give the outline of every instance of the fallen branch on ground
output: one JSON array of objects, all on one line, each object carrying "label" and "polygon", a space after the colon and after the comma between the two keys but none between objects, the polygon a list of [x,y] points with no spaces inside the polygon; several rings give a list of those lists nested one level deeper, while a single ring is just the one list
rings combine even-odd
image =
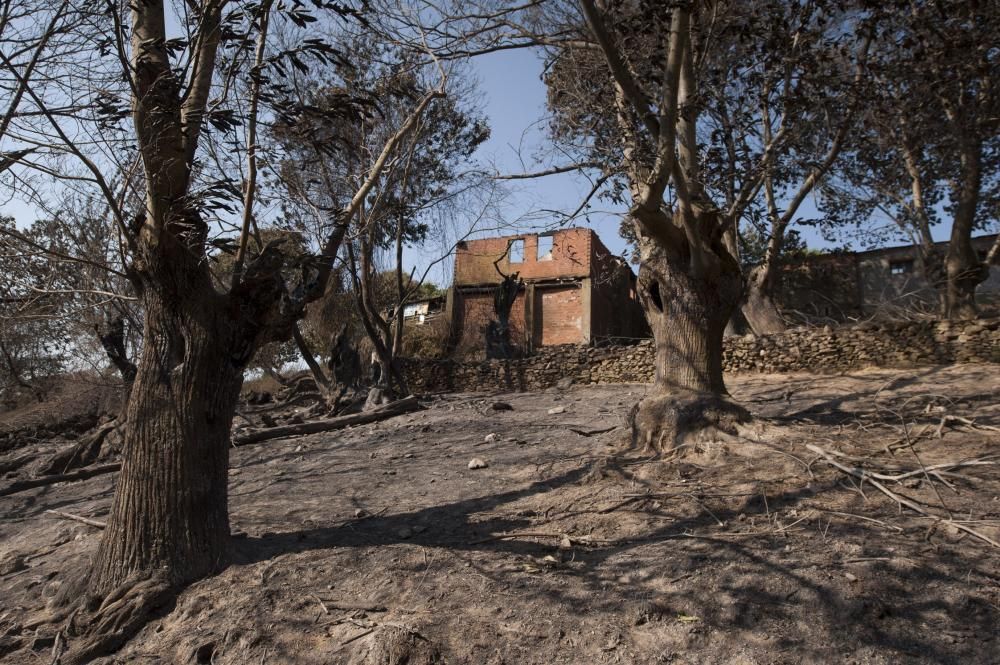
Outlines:
[{"label": "fallen branch on ground", "polygon": [[[997,455],[989,455],[979,458],[966,459],[955,462],[941,463],[899,473],[891,474],[865,470],[870,477],[891,482],[898,482],[916,476],[928,474],[937,476],[941,473],[946,473],[955,469],[976,466],[994,466],[1000,463],[994,459]],[[805,446],[814,452],[822,449],[824,454],[855,462],[868,461],[864,458],[847,455],[838,451],[831,451],[810,445]],[[946,481],[939,477],[942,482]]]},{"label": "fallen branch on ground", "polygon": [[81,516],[56,510],[46,510],[45,513],[69,520],[77,521],[90,526],[101,529],[106,528],[107,524],[102,522]]},{"label": "fallen branch on ground", "polygon": [[388,610],[386,606],[372,603],[345,601],[326,599],[314,596],[328,613],[330,609],[345,611],[361,611],[378,613],[387,612]]},{"label": "fallen branch on ground", "polygon": [[619,428],[615,425],[609,427],[590,430],[585,430],[569,427],[569,431],[585,437],[589,437],[609,432]]},{"label": "fallen branch on ground", "polygon": [[264,429],[246,433],[234,438],[233,447],[249,445],[273,439],[299,435],[318,433],[340,429],[350,426],[372,423],[417,410],[421,408],[416,396],[411,396],[389,403],[367,412],[338,417]]},{"label": "fallen branch on ground", "polygon": [[976,424],[973,420],[967,418],[945,414],[941,419],[936,431],[937,438],[943,438],[943,430],[945,426],[953,423],[957,423],[971,428],[996,432],[1000,432],[1000,427]]},{"label": "fallen branch on ground", "polygon": [[822,457],[831,465],[845,473],[862,481],[867,482],[900,505],[905,506],[925,517],[930,518],[967,533],[999,549],[1000,543],[993,539],[969,527],[950,518],[944,518],[929,511],[904,495],[894,492],[881,483],[870,473],[858,467],[849,467],[839,462],[833,453],[812,444],[807,444],[806,448]]},{"label": "fallen branch on ground", "polygon": [[117,472],[121,467],[120,462],[96,467],[86,468],[75,472],[29,479],[15,482],[5,488],[0,489],[0,496],[5,496],[31,489],[65,482],[88,479],[97,476]]},{"label": "fallen branch on ground", "polygon": [[619,539],[598,539],[587,536],[571,536],[567,534],[547,532],[527,532],[525,533],[517,533],[501,534],[470,542],[469,545],[475,545],[504,540],[527,537],[536,538],[568,539],[571,543],[588,544],[611,544],[618,543]]}]

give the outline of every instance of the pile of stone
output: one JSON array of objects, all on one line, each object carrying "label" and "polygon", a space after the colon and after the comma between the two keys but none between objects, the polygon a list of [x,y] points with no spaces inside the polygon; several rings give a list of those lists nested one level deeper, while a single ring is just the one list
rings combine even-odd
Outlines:
[{"label": "pile of stone", "polygon": [[[1000,318],[965,322],[929,321],[866,323],[855,326],[793,329],[781,334],[726,338],[724,349],[724,371],[729,372],[757,372],[774,373],[804,371],[819,373],[832,373],[872,366],[901,367],[968,362],[1000,363]],[[470,362],[446,360],[404,359],[403,364],[411,390],[423,393],[465,391],[509,391],[540,390],[555,386],[563,379],[578,384],[646,383],[653,380],[653,340],[642,340],[635,344],[597,347],[569,345],[543,348],[527,358]]]}]

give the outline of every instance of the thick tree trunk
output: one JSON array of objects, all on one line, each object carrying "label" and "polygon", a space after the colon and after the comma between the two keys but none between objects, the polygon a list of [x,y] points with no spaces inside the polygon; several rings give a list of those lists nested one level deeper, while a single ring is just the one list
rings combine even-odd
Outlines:
[{"label": "thick tree trunk", "polygon": [[988,277],[988,270],[984,264],[980,262],[967,237],[959,242],[959,246],[955,246],[954,239],[949,248],[945,261],[947,280],[942,301],[942,313],[945,318],[956,320],[969,320],[977,318],[979,314],[975,296],[977,286]]},{"label": "thick tree trunk", "polygon": [[752,268],[747,278],[747,282],[741,309],[744,316],[755,334],[760,335],[779,333],[788,329],[785,321],[777,305],[774,293],[775,289],[773,274],[765,264]]},{"label": "thick tree trunk", "polygon": [[145,315],[144,345],[126,414],[124,461],[110,517],[91,572],[89,590],[102,597],[129,581],[158,574],[171,587],[179,586],[217,570],[222,563],[229,536],[227,493],[229,436],[247,354],[238,354],[225,309],[208,297],[189,300],[181,310],[176,299],[164,297],[147,284],[143,300]]},{"label": "thick tree trunk", "polygon": [[946,281],[942,304],[942,315],[949,319],[975,319],[978,315],[974,294],[978,285],[988,277],[988,267],[980,261],[971,242],[971,236],[975,221],[982,181],[982,145],[968,137],[960,141],[960,174],[952,184],[951,194],[955,207],[951,236],[944,262]]},{"label": "thick tree trunk", "polygon": [[639,403],[633,422],[633,443],[655,453],[670,451],[682,442],[687,434],[718,430],[731,431],[735,423],[748,418],[746,411],[727,400],[722,368],[723,334],[740,298],[742,284],[738,264],[721,246],[713,248],[710,265],[700,274],[692,275],[689,256],[664,250],[660,245],[648,240],[640,240],[642,259],[638,280],[639,296],[655,339],[655,375],[653,392]]}]

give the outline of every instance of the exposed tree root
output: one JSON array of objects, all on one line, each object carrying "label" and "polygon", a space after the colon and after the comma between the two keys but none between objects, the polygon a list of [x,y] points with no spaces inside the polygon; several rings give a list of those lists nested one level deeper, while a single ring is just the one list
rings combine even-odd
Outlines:
[{"label": "exposed tree root", "polygon": [[723,440],[729,440],[738,435],[739,427],[750,422],[751,416],[746,409],[717,395],[700,393],[657,393],[642,399],[630,416],[633,448],[641,449],[643,453],[661,455],[673,453],[686,444]]},{"label": "exposed tree root", "polygon": [[103,599],[85,599],[82,604],[69,618],[64,631],[68,642],[68,649],[60,660],[61,665],[82,665],[96,658],[113,653],[127,642],[153,618],[169,607],[175,600],[175,590],[163,576],[130,579],[110,593]]},{"label": "exposed tree root", "polygon": [[367,647],[350,660],[351,665],[439,665],[445,662],[436,646],[413,629],[397,625],[382,625],[373,630],[367,641]]}]

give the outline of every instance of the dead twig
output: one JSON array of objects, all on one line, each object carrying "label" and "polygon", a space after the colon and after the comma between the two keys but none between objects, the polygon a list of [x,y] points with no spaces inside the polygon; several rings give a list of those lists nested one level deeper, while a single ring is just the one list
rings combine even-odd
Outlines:
[{"label": "dead twig", "polygon": [[858,519],[878,524],[892,530],[899,532],[903,532],[905,530],[901,527],[890,524],[884,521],[869,517],[852,513],[837,511],[811,506],[813,508],[830,514]]},{"label": "dead twig", "polygon": [[372,633],[375,631],[375,628],[370,628],[357,635],[350,638],[341,643],[339,647],[343,647]]},{"label": "dead twig", "polygon": [[619,427],[615,425],[609,427],[598,429],[588,430],[584,430],[571,427],[567,429],[572,432],[585,437],[589,437],[613,431]]},{"label": "dead twig", "polygon": [[361,611],[378,613],[387,612],[387,607],[382,605],[362,602],[345,601],[326,599],[321,599],[316,596],[311,596],[320,603],[326,613],[331,609],[345,611]]},{"label": "dead twig", "polygon": [[943,430],[946,425],[953,423],[957,423],[964,425],[973,429],[977,429],[996,432],[1000,432],[1000,427],[976,424],[974,420],[954,415],[945,414],[943,415],[936,431],[937,438],[943,438]]},{"label": "dead twig", "polygon": [[588,544],[611,544],[620,542],[616,539],[599,539],[588,536],[579,537],[561,533],[543,532],[525,532],[519,533],[499,534],[486,538],[470,542],[469,545],[475,545],[502,540],[521,538],[537,538],[568,539],[571,543]]},{"label": "dead twig", "polygon": [[106,523],[81,516],[57,510],[45,510],[44,512],[58,517],[79,522],[100,529],[105,529],[107,525]]},{"label": "dead twig", "polygon": [[956,529],[963,531],[999,549],[1000,543],[993,539],[961,523],[955,521],[950,518],[944,518],[928,511],[906,496],[892,491],[880,482],[868,472],[857,467],[850,467],[840,463],[832,453],[812,444],[807,444],[805,448],[820,455],[831,465],[849,475],[869,483],[881,492],[898,503],[926,517],[951,526]]}]

